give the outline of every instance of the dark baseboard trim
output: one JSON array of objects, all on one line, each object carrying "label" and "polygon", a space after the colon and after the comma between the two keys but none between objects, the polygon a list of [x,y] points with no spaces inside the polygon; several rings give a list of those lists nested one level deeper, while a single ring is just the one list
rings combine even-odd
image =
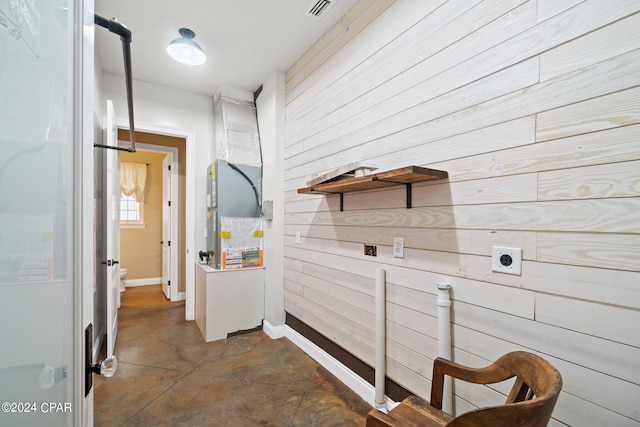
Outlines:
[{"label": "dark baseboard trim", "polygon": [[[285,323],[301,335],[328,353],[370,384],[374,386],[375,378],[374,368],[335,343],[296,317],[286,312],[286,319]],[[386,377],[385,381],[386,395],[394,401],[399,402],[412,393],[394,381]]]}]

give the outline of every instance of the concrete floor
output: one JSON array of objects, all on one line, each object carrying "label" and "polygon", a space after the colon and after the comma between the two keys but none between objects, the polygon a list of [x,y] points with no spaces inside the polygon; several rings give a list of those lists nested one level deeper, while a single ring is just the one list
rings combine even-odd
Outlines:
[{"label": "concrete floor", "polygon": [[119,330],[115,352],[118,359],[118,368],[114,377],[108,379],[95,375],[95,426],[223,426],[227,427],[244,426],[286,427],[303,426],[365,426],[366,413],[372,408],[307,355],[285,338],[273,340],[262,332],[255,332],[209,343],[205,342],[195,323],[184,321],[184,302],[170,302],[165,299],[159,285],[129,288],[122,294],[122,304],[119,310]]}]

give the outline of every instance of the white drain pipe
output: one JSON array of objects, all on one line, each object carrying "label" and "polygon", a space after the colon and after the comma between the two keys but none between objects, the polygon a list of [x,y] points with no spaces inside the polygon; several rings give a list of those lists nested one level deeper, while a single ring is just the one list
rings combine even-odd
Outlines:
[{"label": "white drain pipe", "polygon": [[385,272],[383,268],[376,269],[375,294],[375,332],[376,336],[375,345],[375,407],[380,410],[386,413],[385,386],[386,360],[386,296],[385,287],[386,283]]},{"label": "white drain pipe", "polygon": [[[438,292],[437,297],[438,326],[439,336],[438,340],[439,346],[438,356],[451,361],[451,314],[450,285],[445,283],[437,283]],[[444,384],[442,406],[442,410],[448,414],[452,414],[452,378],[445,375]]]}]

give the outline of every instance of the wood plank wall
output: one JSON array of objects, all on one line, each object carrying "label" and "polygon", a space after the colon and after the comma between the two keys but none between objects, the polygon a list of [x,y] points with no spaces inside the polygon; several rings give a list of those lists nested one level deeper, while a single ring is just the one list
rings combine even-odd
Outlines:
[{"label": "wood plank wall", "polygon": [[[508,351],[520,349],[540,353],[561,370],[565,385],[551,425],[592,426],[640,426],[640,3],[636,0],[396,0],[360,0],[349,13],[287,72],[285,191],[285,264],[286,310],[366,362],[374,365],[374,269],[384,266],[388,282],[388,376],[418,395],[428,398],[433,357],[437,357],[436,282],[452,284],[454,360],[476,366],[486,365]],[[296,194],[312,176],[355,161],[385,170],[410,165],[446,170],[450,179],[414,185],[413,209],[405,209],[404,188],[345,194],[343,213],[337,196]],[[503,401],[504,386],[492,388],[455,384],[455,405],[458,412]],[[523,248],[522,276],[492,273],[490,259],[493,244]],[[393,258],[391,248],[394,236],[405,238],[405,258]],[[364,256],[363,243],[378,245],[378,257]]]}]

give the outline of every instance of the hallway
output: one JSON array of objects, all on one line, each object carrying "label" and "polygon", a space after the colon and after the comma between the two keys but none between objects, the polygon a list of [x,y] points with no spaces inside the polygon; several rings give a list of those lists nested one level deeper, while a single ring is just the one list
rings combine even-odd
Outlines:
[{"label": "hallway", "polygon": [[95,377],[95,426],[269,426],[273,427],[346,426],[363,426],[370,406],[286,338],[272,340],[262,332],[255,332],[206,344],[195,323],[184,321],[184,302],[167,302],[159,285],[130,288],[121,294],[122,304],[119,310],[119,330],[115,352],[118,359],[117,373],[113,378]]}]

